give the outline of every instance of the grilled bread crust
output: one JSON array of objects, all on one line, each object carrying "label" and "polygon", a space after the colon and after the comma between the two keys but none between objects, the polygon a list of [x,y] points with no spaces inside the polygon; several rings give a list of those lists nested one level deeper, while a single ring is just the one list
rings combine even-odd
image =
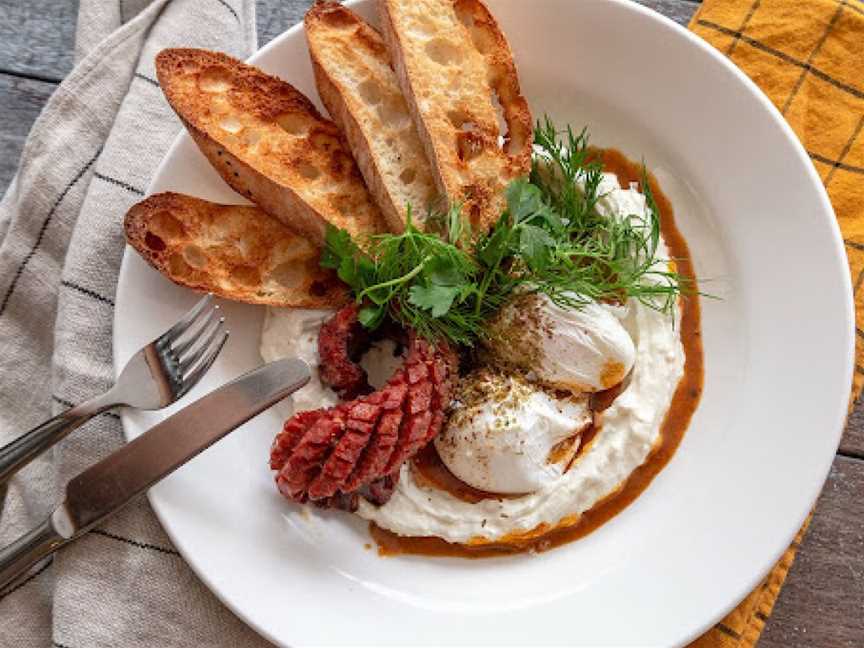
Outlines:
[{"label": "grilled bread crust", "polygon": [[196,49],[166,49],[156,57],[157,76],[166,98],[208,160],[231,187],[292,228],[319,244],[323,243],[327,223],[346,229],[355,237],[378,233],[385,228],[383,217],[371,198],[347,145],[335,124],[321,116],[309,100],[291,85],[222,53]]},{"label": "grilled bread crust", "polygon": [[421,225],[438,193],[423,144],[420,139],[390,63],[386,46],[380,34],[361,18],[337,2],[326,1],[315,4],[305,16],[305,30],[319,94],[331,116],[344,133],[368,187],[374,196],[392,231],[399,232],[404,230],[406,219],[406,206],[411,205],[414,225]]},{"label": "grilled bread crust", "polygon": [[383,33],[400,86],[407,100],[431,164],[438,188],[450,201],[462,204],[476,230],[486,230],[497,220],[505,205],[504,189],[512,179],[525,175],[530,171],[532,139],[532,119],[527,102],[522,95],[509,44],[492,15],[480,0],[378,0]]},{"label": "grilled bread crust", "polygon": [[127,213],[124,224],[127,242],[154,268],[175,283],[197,290],[213,293],[231,300],[282,307],[333,308],[346,303],[348,296],[345,287],[332,272],[322,269],[319,264],[320,249],[257,207],[244,205],[222,205],[185,195],[171,192],[152,195],[133,206]]}]

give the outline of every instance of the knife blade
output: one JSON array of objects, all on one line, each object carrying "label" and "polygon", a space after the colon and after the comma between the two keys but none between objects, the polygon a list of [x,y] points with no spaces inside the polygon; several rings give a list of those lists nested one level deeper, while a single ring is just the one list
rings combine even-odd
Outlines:
[{"label": "knife blade", "polygon": [[300,359],[283,359],[260,367],[211,392],[153,427],[143,434],[70,480],[66,487],[65,498],[44,523],[16,542],[0,551],[0,588],[34,563],[85,532],[236,428],[306,384],[310,378],[309,366]]}]

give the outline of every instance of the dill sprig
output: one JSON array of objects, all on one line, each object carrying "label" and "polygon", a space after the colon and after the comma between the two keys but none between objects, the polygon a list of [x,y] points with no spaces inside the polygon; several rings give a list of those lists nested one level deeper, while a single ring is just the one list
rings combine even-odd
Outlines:
[{"label": "dill sprig", "polygon": [[537,278],[540,291],[546,293],[559,305],[577,306],[588,301],[623,301],[633,297],[651,308],[669,313],[673,309],[678,295],[688,288],[686,279],[669,269],[669,260],[656,256],[661,239],[659,211],[643,164],[640,188],[646,200],[646,216],[634,214],[610,216],[599,213],[598,203],[603,196],[599,192],[602,175],[602,163],[596,159],[591,159],[587,131],[577,134],[569,127],[559,132],[548,117],[535,128],[535,144],[538,150],[532,166],[531,183],[539,189],[542,201],[550,205],[565,225],[551,256],[551,262]]},{"label": "dill sprig", "polygon": [[603,215],[598,208],[603,167],[589,155],[587,131],[557,130],[549,118],[535,128],[536,153],[529,178],[512,181],[507,190],[507,207],[490,231],[473,237],[468,220],[462,217],[458,205],[428,218],[442,234],[419,230],[414,223],[409,205],[404,233],[370,236],[361,248],[344,229],[328,228],[321,264],[337,271],[339,277],[351,287],[361,308],[359,318],[364,327],[375,328],[388,318],[412,328],[429,339],[443,338],[458,345],[471,346],[485,335],[485,323],[516,291],[544,293],[562,307],[577,308],[591,301],[623,302],[632,297],[655,309],[670,313],[685,282],[668,268],[668,261],[656,257],[661,238],[659,215],[644,169],[641,184],[647,207],[645,215]]}]

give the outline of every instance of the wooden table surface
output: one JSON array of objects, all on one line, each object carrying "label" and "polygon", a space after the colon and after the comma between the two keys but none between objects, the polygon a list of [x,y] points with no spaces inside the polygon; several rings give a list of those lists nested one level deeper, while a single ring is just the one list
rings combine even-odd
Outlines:
[{"label": "wooden table surface", "polygon": [[[761,648],[864,646],[864,406],[859,401],[850,420],[808,533],[760,644]],[[4,192],[14,173],[26,134],[45,101],[72,66],[77,0],[0,0],[0,174],[0,193]],[[261,46],[299,20],[302,16],[281,0],[258,0],[257,23]],[[685,25],[697,6],[692,0],[641,0],[647,5]]]}]

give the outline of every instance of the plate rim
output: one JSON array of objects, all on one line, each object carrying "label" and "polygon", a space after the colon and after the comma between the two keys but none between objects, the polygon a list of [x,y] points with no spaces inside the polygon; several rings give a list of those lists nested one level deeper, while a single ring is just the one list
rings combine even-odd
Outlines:
[{"label": "plate rim", "polygon": [[[834,249],[834,258],[841,262],[842,289],[846,296],[843,316],[846,321],[846,358],[844,370],[846,381],[851,388],[855,362],[855,310],[845,245],[829,196],[803,145],[788,122],[759,86],[729,59],[695,33],[655,10],[628,0],[602,0],[624,10],[639,13],[706,53],[712,60],[734,76],[760,104],[793,147],[826,214]],[[847,417],[848,394],[839,394],[835,417],[833,453],[820,462],[819,472],[822,476],[814,492],[808,493],[807,502],[793,529],[782,535],[784,539],[769,557],[763,567],[741,586],[732,599],[683,636],[679,645],[684,645],[700,637],[742,602],[774,567],[789,547],[812,510],[825,485],[844,431]],[[249,618],[239,606],[225,594],[184,548],[184,542],[173,530],[167,514],[148,490],[147,498],[161,526],[194,574],[230,611],[255,632],[276,645],[285,645],[285,638],[276,636]],[[156,178],[160,176],[177,149],[191,136],[182,128],[165,152],[147,185],[145,197],[152,194]],[[288,28],[244,60],[251,65],[303,29],[302,20]],[[118,323],[122,317],[120,309],[115,309],[112,325],[112,358],[116,377],[121,359],[118,355]],[[117,293],[130,270],[128,261],[135,252],[126,244],[118,274]],[[133,437],[133,423],[123,409],[120,413],[124,439],[128,443]],[[345,0],[345,6],[351,8],[370,0]]]}]

